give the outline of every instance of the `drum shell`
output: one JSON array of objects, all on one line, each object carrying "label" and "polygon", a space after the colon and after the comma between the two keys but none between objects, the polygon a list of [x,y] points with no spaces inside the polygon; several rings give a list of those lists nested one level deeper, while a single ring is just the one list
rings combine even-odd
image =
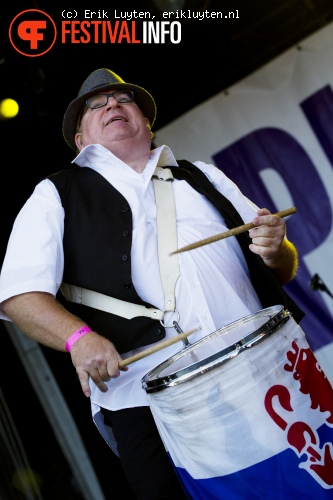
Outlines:
[{"label": "drum shell", "polygon": [[[313,354],[309,348],[302,330],[289,315],[283,314],[283,321],[279,321],[279,327],[273,330],[268,329],[265,335],[235,355],[220,363],[218,357],[209,364],[206,358],[202,360],[202,374],[196,367],[191,375],[191,364],[181,369],[187,371],[185,381],[172,366],[189,353],[188,348],[147,374],[143,381],[147,388],[147,398],[161,437],[184,486],[191,498],[221,498],[222,493],[227,498],[294,498],[298,494],[302,494],[302,498],[312,498],[313,494],[320,498],[332,498],[333,487],[310,469],[313,458],[308,451],[308,444],[298,449],[291,437],[291,429],[307,429],[319,456],[323,456],[322,448],[324,443],[332,449],[332,424],[320,407],[312,408],[311,394],[303,393],[291,361],[301,352],[306,353],[310,359]],[[317,386],[316,390],[322,391],[327,409],[333,410],[333,389],[323,374],[321,388]],[[266,309],[246,319],[246,323],[255,325],[258,318],[268,313]],[[289,397],[289,407],[278,399],[281,387]],[[281,314],[281,305],[269,310],[269,314]],[[308,457],[304,471],[301,466],[300,455]],[[302,434],[298,441],[307,443],[307,433]],[[308,376],[312,377],[313,364],[310,365]],[[233,323],[229,329],[235,330]]]}]

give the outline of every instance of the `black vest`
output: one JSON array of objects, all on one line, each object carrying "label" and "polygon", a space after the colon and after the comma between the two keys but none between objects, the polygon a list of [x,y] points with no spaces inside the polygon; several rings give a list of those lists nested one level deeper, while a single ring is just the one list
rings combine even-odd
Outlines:
[{"label": "black vest", "polygon": [[[56,185],[65,211],[64,247],[65,263],[63,281],[129,302],[150,306],[141,300],[134,287],[131,276],[132,213],[127,200],[109,183],[100,174],[89,168],[74,166],[47,177]],[[130,320],[85,306],[67,302],[59,292],[57,298],[67,309],[84,320],[92,328],[112,341],[120,353],[161,340],[165,335],[165,331],[159,321],[144,317],[137,317]],[[248,265],[251,281],[257,293],[263,308],[280,304],[286,307],[293,315],[295,321],[300,321],[304,314],[286,293],[274,275],[264,263],[261,258],[249,250],[250,239],[247,232],[236,236],[244,254]],[[229,229],[245,223],[233,206],[223,195],[219,193],[201,170],[185,160],[179,160],[179,167],[170,167],[175,178],[186,181],[195,189],[206,197],[219,211]]]}]

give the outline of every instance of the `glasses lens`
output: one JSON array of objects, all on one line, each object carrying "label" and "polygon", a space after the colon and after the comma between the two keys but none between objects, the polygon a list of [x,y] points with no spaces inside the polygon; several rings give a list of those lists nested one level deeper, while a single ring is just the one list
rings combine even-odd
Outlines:
[{"label": "glasses lens", "polygon": [[94,109],[105,106],[107,102],[107,96],[104,94],[97,94],[90,97],[86,100],[86,104],[89,108]]},{"label": "glasses lens", "polygon": [[102,107],[106,105],[109,97],[113,97],[120,103],[126,103],[130,102],[134,100],[134,92],[127,90],[118,90],[110,94],[97,94],[90,97],[86,100],[86,105],[92,109],[96,109]]},{"label": "glasses lens", "polygon": [[121,103],[125,103],[133,101],[134,97],[134,92],[127,90],[121,90],[114,92],[114,97],[117,101]]}]

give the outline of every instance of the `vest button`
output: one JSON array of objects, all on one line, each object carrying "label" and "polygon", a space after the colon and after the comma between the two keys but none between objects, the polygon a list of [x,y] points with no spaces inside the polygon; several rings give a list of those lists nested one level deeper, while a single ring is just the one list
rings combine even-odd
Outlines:
[{"label": "vest button", "polygon": [[162,331],[159,327],[155,332],[156,336],[160,336],[162,333]]},{"label": "vest button", "polygon": [[128,259],[128,255],[122,255],[121,259],[122,259],[123,262],[126,262]]},{"label": "vest button", "polygon": [[127,237],[129,235],[129,231],[125,230],[127,231],[125,231],[122,233],[123,237]]},{"label": "vest button", "polygon": [[126,289],[130,289],[132,285],[130,282],[125,282],[124,285]]},{"label": "vest button", "polygon": [[129,209],[128,207],[124,207],[123,209],[122,207],[122,212],[125,213],[126,213],[130,210]]}]

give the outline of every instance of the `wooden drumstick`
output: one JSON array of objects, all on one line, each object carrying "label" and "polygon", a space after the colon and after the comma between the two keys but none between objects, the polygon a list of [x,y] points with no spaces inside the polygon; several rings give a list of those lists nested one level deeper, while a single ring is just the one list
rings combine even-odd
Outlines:
[{"label": "wooden drumstick", "polygon": [[199,330],[201,328],[196,328],[180,334],[174,337],[160,343],[139,353],[122,360],[118,364],[119,368],[123,367],[145,357],[173,344],[186,338],[186,337]]},{"label": "wooden drumstick", "polygon": [[[252,223],[245,224],[219,234],[200,240],[196,242],[183,247],[169,254],[172,255],[186,251],[206,245],[225,238],[245,232],[257,226]],[[295,206],[290,208],[270,215],[280,216],[279,217],[283,218],[292,214],[296,213],[297,210]]]}]

